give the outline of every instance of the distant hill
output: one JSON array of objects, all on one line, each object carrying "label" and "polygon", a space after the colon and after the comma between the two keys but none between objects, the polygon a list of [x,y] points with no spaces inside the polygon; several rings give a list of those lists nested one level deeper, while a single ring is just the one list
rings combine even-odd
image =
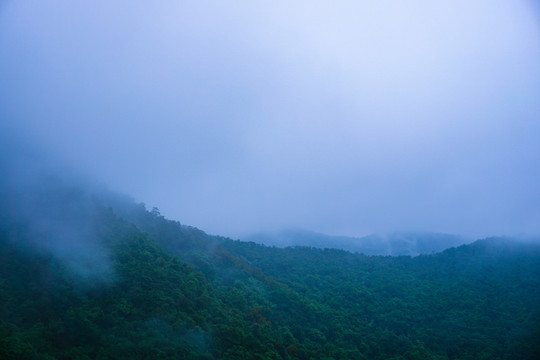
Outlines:
[{"label": "distant hill", "polygon": [[379,235],[375,234],[363,237],[334,236],[303,230],[286,230],[278,232],[272,232],[260,233],[244,237],[242,240],[247,241],[251,241],[269,246],[285,247],[292,246],[303,246],[319,248],[332,248],[345,250],[360,253],[367,255],[387,255],[396,256],[405,255],[416,256],[422,254],[428,254],[437,253],[449,248],[472,242],[471,239],[461,236],[456,235],[427,232],[396,232],[385,235]]}]

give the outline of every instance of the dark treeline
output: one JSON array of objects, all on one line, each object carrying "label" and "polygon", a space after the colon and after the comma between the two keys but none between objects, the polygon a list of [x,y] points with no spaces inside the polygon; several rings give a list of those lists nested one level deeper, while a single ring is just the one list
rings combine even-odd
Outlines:
[{"label": "dark treeline", "polygon": [[339,250],[296,247],[282,249],[206,235],[203,231],[163,218],[157,209],[150,210],[124,197],[110,193],[97,196],[51,179],[45,185],[28,192],[12,193],[2,207],[0,260],[0,359],[442,359],[540,359],[540,247],[532,243],[523,243],[501,238],[485,239],[436,254],[412,257],[368,256]]}]

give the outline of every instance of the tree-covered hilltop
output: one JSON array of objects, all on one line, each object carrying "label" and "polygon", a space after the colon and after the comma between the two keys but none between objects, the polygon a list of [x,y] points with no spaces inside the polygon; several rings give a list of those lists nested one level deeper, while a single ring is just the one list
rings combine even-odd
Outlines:
[{"label": "tree-covered hilltop", "polygon": [[163,218],[157,209],[150,211],[126,198],[112,194],[95,195],[50,179],[28,192],[13,192],[3,199],[0,233],[0,358],[5,359],[520,359],[537,359],[540,354],[540,246],[501,238],[486,239],[437,254],[414,257],[367,256],[338,250],[297,247],[281,249],[206,235],[203,231]]}]

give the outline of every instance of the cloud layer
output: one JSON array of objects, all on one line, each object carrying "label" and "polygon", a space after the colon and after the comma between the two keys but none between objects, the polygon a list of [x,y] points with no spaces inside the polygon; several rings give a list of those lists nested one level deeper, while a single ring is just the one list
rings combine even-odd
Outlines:
[{"label": "cloud layer", "polygon": [[290,227],[301,227],[334,234],[361,235],[376,231],[419,229],[479,236],[540,231],[540,11],[531,1],[471,1],[424,1],[336,2],[209,2],[183,3],[168,1],[151,4],[129,1],[55,1],[44,3],[29,1],[8,1],[0,5],[0,114],[5,127],[27,139],[55,159],[88,173],[152,206],[159,206],[163,214],[214,233],[234,236],[253,231]]}]

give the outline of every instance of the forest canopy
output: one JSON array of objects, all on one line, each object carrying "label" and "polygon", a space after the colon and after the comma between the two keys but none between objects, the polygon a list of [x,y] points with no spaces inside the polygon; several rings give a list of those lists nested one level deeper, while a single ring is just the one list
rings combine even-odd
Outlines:
[{"label": "forest canopy", "polygon": [[[415,256],[371,256],[339,250],[304,247],[277,248],[210,235],[198,229],[164,218],[155,207],[150,211],[126,197],[111,193],[94,194],[53,179],[34,189],[33,194],[11,193],[2,209],[0,253],[0,357],[10,359],[392,359],[533,359],[538,357],[540,340],[540,245],[506,238],[484,239],[436,254]],[[12,211],[22,207],[30,211]]]}]

